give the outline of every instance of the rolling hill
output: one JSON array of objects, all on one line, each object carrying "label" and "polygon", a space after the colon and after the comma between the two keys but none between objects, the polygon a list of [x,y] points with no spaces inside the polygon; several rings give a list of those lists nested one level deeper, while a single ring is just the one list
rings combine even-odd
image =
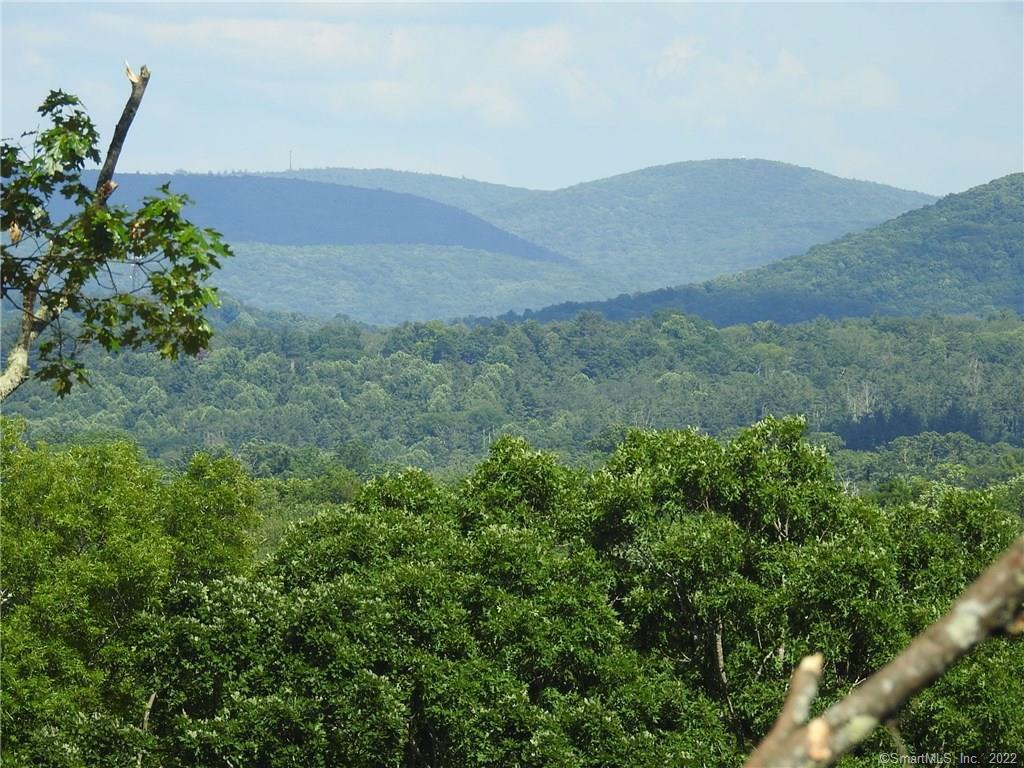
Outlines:
[{"label": "rolling hill", "polygon": [[486,251],[532,260],[568,263],[566,258],[502,230],[461,209],[418,196],[396,192],[306,181],[241,175],[161,174],[118,174],[117,203],[134,204],[165,182],[170,182],[173,191],[186,193],[195,201],[188,217],[199,225],[216,228],[231,242],[255,242],[283,246],[398,244],[445,246]]},{"label": "rolling hill", "polygon": [[232,246],[236,257],[225,261],[215,277],[216,284],[226,293],[259,308],[326,318],[343,315],[368,323],[389,325],[405,321],[492,314],[508,307],[523,307],[561,301],[572,292],[565,289],[587,276],[587,270],[577,265],[517,258],[486,250],[447,246],[392,244],[304,246],[276,246],[259,243],[237,243]]},{"label": "rolling hill", "polygon": [[947,314],[980,314],[1004,308],[1024,313],[1024,174],[1017,173],[942,199],[932,205],[909,212],[876,227],[810,249],[807,253],[753,270],[697,284],[627,295],[603,302],[565,303],[523,315],[540,321],[568,318],[583,310],[596,311],[612,319],[623,320],[673,308],[697,315],[720,325],[768,320],[790,324],[821,316],[833,318],[876,314],[919,315],[932,312]]},{"label": "rolling hill", "polygon": [[612,271],[622,290],[637,290],[706,279],[801,253],[811,246],[872,226],[935,200],[930,196],[873,183],[844,179],[807,168],[758,159],[689,161],[649,168],[552,191],[534,191],[441,176],[374,170],[330,169],[290,172],[293,177],[408,192],[458,206],[505,230],[564,255],[601,273]]},{"label": "rolling hill", "polygon": [[468,180],[391,171],[324,170],[295,173],[304,178],[284,178],[279,175],[121,174],[115,202],[133,203],[165,182],[196,200],[187,215],[198,223],[218,229],[234,247],[237,257],[227,261],[214,280],[227,292],[254,306],[331,318],[339,313],[370,323],[491,315],[569,301],[604,299],[618,294],[711,278],[805,251],[811,245],[868,227],[932,200],[928,196],[769,161],[723,160],[661,166],[545,193]]}]

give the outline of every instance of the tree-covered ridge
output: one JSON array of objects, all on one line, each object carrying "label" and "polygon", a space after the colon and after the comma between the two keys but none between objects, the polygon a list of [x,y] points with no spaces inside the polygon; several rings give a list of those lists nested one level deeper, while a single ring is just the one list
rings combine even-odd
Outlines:
[{"label": "tree-covered ridge", "polygon": [[649,168],[552,191],[535,191],[425,174],[337,169],[294,171],[286,176],[410,192],[463,208],[504,229],[573,259],[612,281],[579,276],[575,285],[565,285],[566,293],[597,295],[690,282],[759,265],[804,251],[811,246],[868,227],[933,201],[934,197],[867,182],[844,179],[809,169],[772,161],[739,159],[685,162]]},{"label": "tree-covered ridge", "polygon": [[766,160],[711,160],[658,166],[557,190],[530,206],[526,200],[510,205],[490,217],[514,231],[595,266],[625,270],[658,287],[676,282],[681,274],[720,274],[759,265],[800,252],[812,245],[864,228],[933,201],[930,196],[873,183],[842,179],[811,169]]},{"label": "tree-covered ridge", "polygon": [[[371,189],[381,196],[385,189],[454,206],[542,248],[572,258],[572,265],[504,258],[495,248],[485,256],[453,248],[342,246],[348,239],[311,248],[253,243],[260,239],[249,236],[237,262],[224,267],[221,286],[240,298],[257,306],[331,316],[342,313],[368,323],[480,315],[543,307],[555,301],[600,299],[622,293],[702,280],[803,252],[812,246],[883,221],[932,201],[931,197],[878,184],[843,179],[806,168],[755,160],[676,163],[551,191],[531,190],[426,174],[328,169],[276,174],[263,180],[287,183],[283,176]],[[274,264],[288,264],[286,279],[273,281],[263,270]],[[306,285],[321,286],[314,303],[303,299]],[[411,303],[408,286],[423,286]]]},{"label": "tree-covered ridge", "polygon": [[505,231],[461,209],[415,195],[301,180],[238,175],[200,174],[151,174],[135,173],[118,175],[117,199],[135,201],[166,182],[193,200],[192,214],[197,221],[216,227],[232,242],[251,242],[272,245],[343,245],[398,244],[449,246],[488,251],[524,259],[568,263],[568,259]]},{"label": "tree-covered ridge", "polygon": [[319,168],[266,173],[261,175],[298,179],[372,189],[378,189],[415,195],[447,204],[470,212],[485,219],[494,211],[508,205],[534,197],[542,192],[525,188],[491,183],[472,179],[388,169]]},{"label": "tree-covered ridge", "polygon": [[792,326],[758,323],[721,329],[689,316],[666,314],[621,325],[588,313],[566,322],[469,327],[430,322],[379,330],[343,321],[321,323],[295,316],[263,316],[235,305],[226,309],[210,355],[199,361],[166,362],[148,353],[90,360],[97,373],[94,387],[55,404],[45,390],[31,387],[11,398],[6,411],[29,417],[33,435],[58,440],[85,434],[131,434],[153,455],[174,459],[202,446],[222,446],[237,453],[249,441],[366,453],[369,466],[399,464],[448,471],[467,467],[499,433],[515,433],[576,463],[610,451],[629,425],[663,428],[695,426],[716,435],[759,419],[765,414],[806,414],[811,431],[838,435],[850,448],[863,449],[924,431],[963,432],[986,443],[1024,444],[1020,376],[1024,366],[1024,320],[1010,313],[983,320],[944,318],[823,320]]},{"label": "tree-covered ridge", "polygon": [[[843,495],[823,450],[807,444],[801,421],[766,419],[723,443],[691,431],[634,431],[593,473],[571,469],[516,438],[502,437],[467,475],[443,484],[414,469],[373,479],[345,506],[321,497],[320,512],[292,527],[264,561],[238,560],[252,532],[252,485],[230,460],[196,456],[185,472],[162,479],[126,445],[94,445],[65,450],[30,444],[8,429],[2,456],[5,481],[3,555],[20,566],[5,575],[4,657],[5,697],[5,762],[15,766],[213,765],[492,766],[733,766],[757,743],[777,715],[791,668],[810,650],[824,652],[823,703],[842,696],[945,610],[953,597],[1023,529],[1002,488],[976,492],[930,484],[915,498],[883,506]],[[906,745],[969,751],[1024,741],[1017,710],[1022,644],[998,638],[984,645],[901,712],[895,726]],[[845,765],[875,765],[878,752],[895,750],[890,732],[880,727]]]},{"label": "tree-covered ridge", "polygon": [[233,246],[236,258],[216,275],[217,283],[226,293],[271,311],[298,311],[320,319],[342,315],[373,324],[396,324],[403,321],[494,314],[497,308],[537,306],[559,300],[578,291],[581,280],[606,286],[610,292],[615,290],[613,279],[576,264],[508,257],[505,253],[451,246],[394,244],[309,246],[274,246],[261,243],[244,243]]},{"label": "tree-covered ridge", "polygon": [[1008,480],[1024,473],[1024,446],[1015,446],[1005,443],[986,444],[959,432],[941,434],[934,432],[924,432],[917,435],[899,437],[870,451],[837,450],[832,457],[839,475],[847,485],[864,491],[883,484],[891,488],[921,479],[975,488],[981,488]]},{"label": "tree-covered ridge", "polygon": [[619,297],[605,302],[567,303],[525,315],[540,320],[564,318],[586,309],[620,320],[670,309],[696,314],[720,325],[761,320],[790,323],[818,317],[866,316],[872,314],[981,314],[1002,308],[1024,311],[1024,174],[1012,174],[906,214],[864,232],[847,235],[834,242],[814,247],[802,256],[785,259],[753,271],[721,277],[705,283]]}]

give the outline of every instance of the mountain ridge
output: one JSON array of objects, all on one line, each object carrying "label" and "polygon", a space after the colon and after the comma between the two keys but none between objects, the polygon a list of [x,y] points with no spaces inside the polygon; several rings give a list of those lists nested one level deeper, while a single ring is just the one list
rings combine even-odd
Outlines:
[{"label": "mountain ridge", "polygon": [[1024,173],[1015,173],[943,198],[929,206],[906,213],[863,232],[849,234],[831,242],[812,247],[808,252],[754,269],[700,283],[622,295],[606,301],[563,303],[520,315],[506,314],[501,319],[563,320],[581,311],[595,311],[611,319],[622,320],[648,315],[661,310],[677,310],[695,314],[721,325],[767,320],[788,323],[810,320],[819,315],[831,318],[873,314],[922,314],[926,312],[969,314],[1005,308],[1024,313]]},{"label": "mountain ridge", "polygon": [[[473,275],[457,274],[471,263],[439,251],[413,259],[396,252],[374,254],[380,261],[369,265],[353,252],[317,255],[293,251],[263,255],[263,264],[288,262],[315,270],[318,282],[340,286],[337,296],[355,297],[355,303],[323,297],[319,316],[341,313],[370,322],[491,315],[510,310],[538,309],[559,300],[599,300],[620,294],[703,280],[804,252],[809,246],[879,223],[935,198],[870,182],[851,181],[811,169],[771,161],[738,159],[683,162],[634,171],[557,190],[530,190],[438,175],[386,170],[324,169],[284,172],[277,176],[401,191],[460,206],[499,228],[575,261],[572,271],[533,262],[514,275],[507,265],[479,262]],[[242,300],[276,309],[305,308],[250,290],[233,277],[230,289]],[[410,297],[408,286],[428,290],[439,273],[449,277],[437,298],[424,294]]]},{"label": "mountain ridge", "polygon": [[936,197],[873,182],[847,179],[793,164],[757,159],[719,159],[677,162],[640,169],[551,190],[534,190],[437,175],[383,170],[323,169],[285,173],[281,175],[407,192],[460,207],[502,229],[597,269],[614,269],[641,290],[705,279],[801,253],[812,245],[874,225],[913,208],[934,202]]},{"label": "mountain ridge", "polygon": [[385,244],[447,246],[489,251],[532,260],[570,264],[572,260],[498,228],[470,213],[438,201],[407,193],[294,179],[277,179],[241,174],[118,174],[117,202],[136,204],[166,181],[174,192],[187,194],[194,201],[187,214],[196,224],[216,228],[230,241],[292,246]]}]

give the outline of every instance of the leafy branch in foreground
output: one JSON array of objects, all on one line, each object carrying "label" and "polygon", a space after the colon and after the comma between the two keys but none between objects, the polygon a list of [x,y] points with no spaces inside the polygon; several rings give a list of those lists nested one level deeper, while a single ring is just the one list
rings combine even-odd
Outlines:
[{"label": "leafy branch in foreground", "polygon": [[[17,312],[18,320],[0,379],[0,401],[32,376],[32,352],[37,353],[35,377],[51,381],[59,396],[68,393],[74,383],[87,381],[84,366],[78,358],[81,349],[94,341],[109,351],[153,345],[165,357],[197,353],[205,347],[213,331],[202,315],[205,307],[218,305],[216,290],[204,283],[230,252],[216,231],[198,228],[180,216],[189,198],[171,193],[165,184],[158,195],[147,197],[138,211],[107,204],[117,185],[112,179],[123,144],[148,83],[150,71],[143,66],[139,74],[126,70],[133,89],[115,130],[94,189],[82,183],[82,171],[87,161],[99,164],[98,132],[76,96],[53,90],[37,110],[51,123],[47,129],[22,134],[33,139],[28,150],[6,139],[0,147],[0,174],[3,182],[2,227],[9,238],[2,246],[2,299]],[[61,219],[56,212],[70,207],[72,212]]]}]

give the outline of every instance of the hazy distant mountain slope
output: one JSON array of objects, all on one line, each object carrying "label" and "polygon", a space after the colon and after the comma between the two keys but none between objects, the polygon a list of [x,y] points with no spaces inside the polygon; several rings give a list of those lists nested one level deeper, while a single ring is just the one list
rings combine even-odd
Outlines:
[{"label": "hazy distant mountain slope", "polygon": [[696,281],[760,265],[806,251],[809,247],[874,225],[935,200],[931,196],[868,182],[844,179],[806,168],[763,160],[736,159],[684,162],[650,168],[553,191],[533,191],[435,175],[340,169],[292,172],[303,177],[411,192],[459,206],[508,231],[615,276],[619,290],[633,290]]},{"label": "hazy distant mountain slope", "polygon": [[880,185],[841,179],[804,168],[757,160],[682,163],[649,169],[551,192],[539,192],[474,181],[394,171],[347,171],[342,169],[302,172],[307,178],[284,178],[279,175],[121,174],[115,202],[131,203],[168,180],[174,190],[188,193],[197,202],[186,214],[198,223],[219,229],[236,248],[239,258],[228,260],[214,280],[227,291],[256,306],[330,317],[338,313],[369,322],[500,314],[562,302],[603,299],[617,294],[705,279],[805,251],[810,245],[880,222],[930,198]]},{"label": "hazy distant mountain slope", "polygon": [[567,318],[584,309],[598,311],[610,318],[623,319],[649,314],[662,309],[680,309],[721,324],[770,320],[784,323],[797,322],[820,316],[834,317],[879,314],[914,315],[927,313],[978,314],[1005,307],[1024,313],[1024,174],[1017,173],[942,199],[932,205],[905,214],[872,229],[810,249],[808,253],[740,274],[722,277],[706,283],[620,297],[609,301],[553,306],[529,315],[540,320]]},{"label": "hazy distant mountain slope", "polygon": [[187,216],[196,223],[218,229],[231,242],[256,242],[279,245],[326,245],[405,244],[447,246],[488,251],[527,259],[566,263],[568,259],[502,230],[462,210],[425,198],[397,192],[291,179],[230,175],[168,174],[119,174],[115,202],[132,203],[169,180],[173,191],[187,193],[195,201]]},{"label": "hazy distant mountain slope", "polygon": [[861,230],[933,201],[933,197],[872,183],[843,179],[810,169],[764,160],[713,160],[660,166],[574,186],[548,194],[541,205],[515,204],[503,208],[497,215],[480,214],[485,218],[538,243],[593,264],[598,262],[660,285],[712,276],[762,264],[795,254],[849,232]]},{"label": "hazy distant mountain slope", "polygon": [[583,269],[573,265],[513,258],[504,254],[446,246],[378,244],[355,246],[279,246],[256,243],[235,244],[235,258],[226,260],[214,279],[218,286],[240,300],[264,309],[299,312],[313,317],[330,318],[340,314],[368,323],[391,324],[404,321],[490,314],[512,307],[519,309],[562,300],[579,280]]},{"label": "hazy distant mountain slope", "polygon": [[481,217],[486,218],[503,207],[540,196],[546,193],[523,188],[490,183],[471,179],[385,169],[322,168],[262,174],[269,177],[292,178],[413,194],[460,208]]}]

